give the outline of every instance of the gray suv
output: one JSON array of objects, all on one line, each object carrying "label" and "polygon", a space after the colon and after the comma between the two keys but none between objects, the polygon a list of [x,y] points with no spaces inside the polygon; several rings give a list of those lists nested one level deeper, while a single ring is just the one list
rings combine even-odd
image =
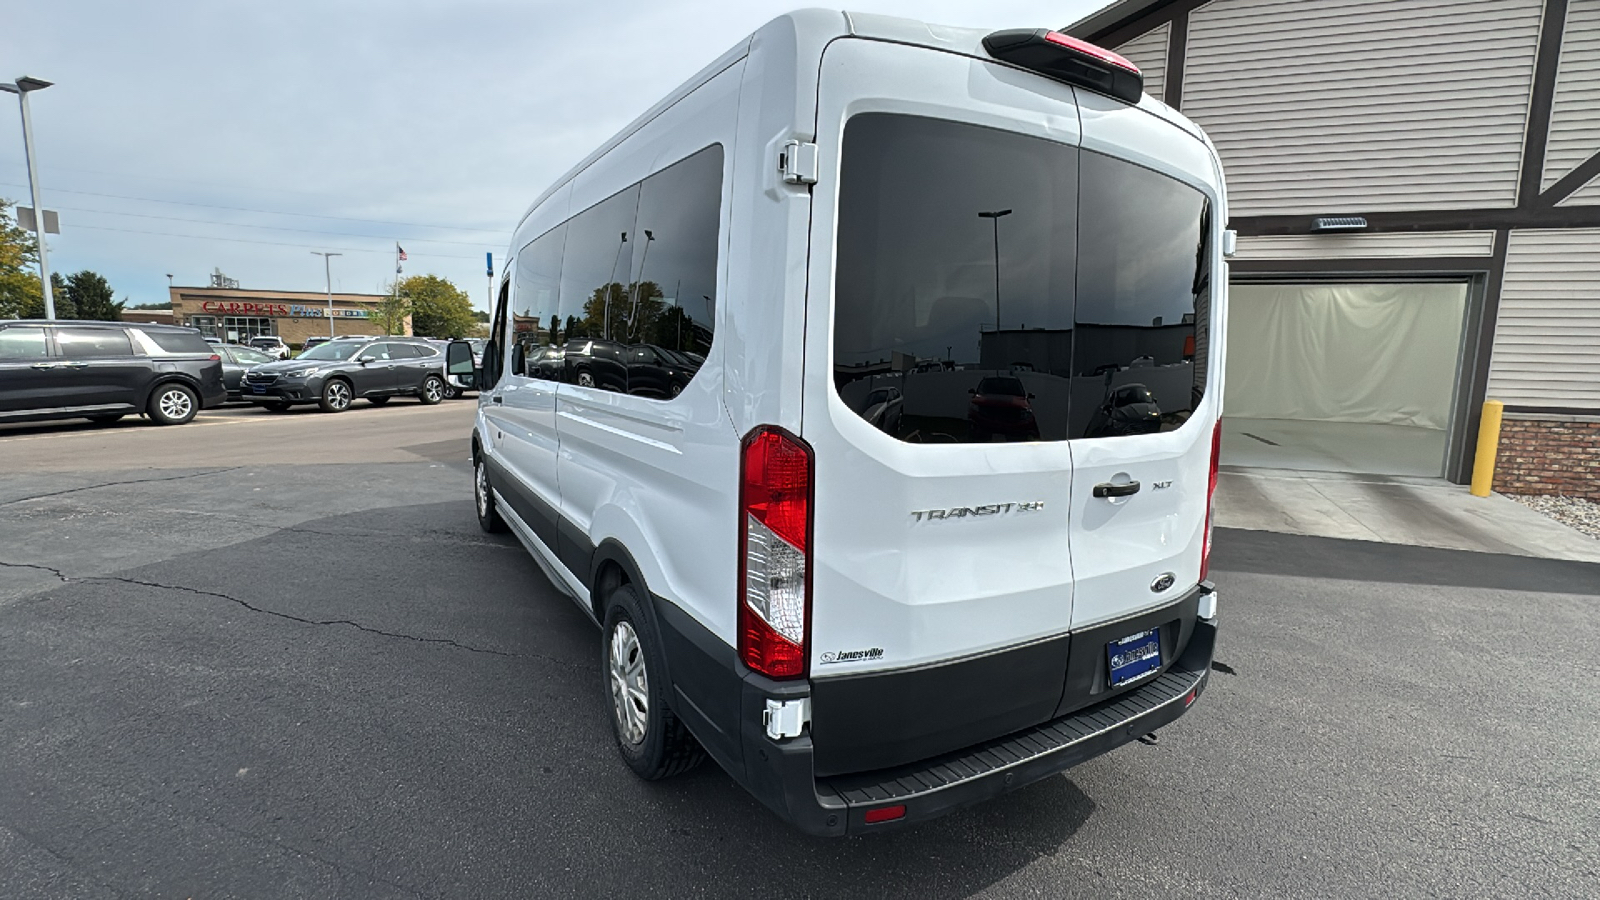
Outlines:
[{"label": "gray suv", "polygon": [[227,399],[220,358],[215,349],[194,329],[155,324],[75,321],[14,320],[0,322],[0,423],[86,417],[96,423],[112,423],[129,414],[140,414],[161,425],[182,424],[192,420],[199,410],[221,404]]},{"label": "gray suv", "polygon": [[416,396],[425,404],[437,404],[445,397],[444,360],[439,349],[423,341],[398,337],[360,339],[337,339],[316,346],[295,358],[256,366],[247,371],[241,384],[242,398],[273,411],[284,411],[296,404],[317,403],[325,412],[343,412],[356,399],[364,399],[374,405],[383,405],[396,395]]}]

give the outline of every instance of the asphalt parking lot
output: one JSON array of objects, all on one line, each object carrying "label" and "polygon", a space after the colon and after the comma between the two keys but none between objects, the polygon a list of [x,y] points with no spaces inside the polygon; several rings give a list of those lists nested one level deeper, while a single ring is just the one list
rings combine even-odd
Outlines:
[{"label": "asphalt parking lot", "polygon": [[928,897],[1591,896],[1600,878],[1600,678],[1592,664],[1600,625],[1600,565],[1241,531],[1219,532],[1215,565],[1223,627],[1218,670],[1201,702],[1152,746],[1132,744],[1060,776],[916,830],[829,842],[794,834],[712,765],[655,785],[635,780],[613,750],[599,673],[597,632],[510,537],[481,534],[472,514],[466,441],[473,405],[398,403],[334,415],[224,410],[181,427],[0,426],[0,897]]}]

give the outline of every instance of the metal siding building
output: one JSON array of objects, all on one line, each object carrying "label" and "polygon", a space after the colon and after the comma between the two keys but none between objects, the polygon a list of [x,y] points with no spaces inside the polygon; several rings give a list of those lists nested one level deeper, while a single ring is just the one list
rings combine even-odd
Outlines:
[{"label": "metal siding building", "polygon": [[[1420,403],[1449,406],[1436,440],[1438,471],[1390,474],[1441,474],[1459,483],[1469,479],[1480,407],[1486,398],[1502,400],[1516,425],[1500,449],[1520,475],[1496,483],[1500,489],[1536,493],[1557,491],[1600,499],[1600,454],[1586,425],[1600,421],[1600,0],[1124,0],[1064,30],[1120,52],[1147,72],[1147,91],[1197,121],[1217,144],[1229,181],[1231,225],[1241,236],[1231,275],[1236,295],[1250,299],[1234,316],[1320,302],[1327,290],[1349,294],[1328,308],[1376,309],[1378,293],[1397,310],[1408,303],[1404,285],[1458,285],[1462,291],[1456,351],[1438,367],[1454,366],[1448,397],[1421,398]],[[1366,227],[1351,233],[1321,233],[1316,218],[1363,217]],[[1438,317],[1426,333],[1437,339]]]}]

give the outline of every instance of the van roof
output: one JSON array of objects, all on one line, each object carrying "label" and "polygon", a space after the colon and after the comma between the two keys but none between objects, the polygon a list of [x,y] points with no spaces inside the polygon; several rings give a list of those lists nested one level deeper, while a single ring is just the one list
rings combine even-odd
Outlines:
[{"label": "van roof", "polygon": [[[792,46],[821,49],[837,38],[852,37],[925,47],[1008,65],[995,59],[983,48],[983,38],[995,30],[936,25],[913,19],[876,14],[811,8],[791,12],[773,19],[696,73],[585,157],[541,193],[518,220],[517,229],[542,204],[585,169],[700,86],[747,56],[756,40],[770,39],[784,42]],[[1163,119],[1201,140],[1206,141],[1198,125],[1146,93],[1137,107]]]}]

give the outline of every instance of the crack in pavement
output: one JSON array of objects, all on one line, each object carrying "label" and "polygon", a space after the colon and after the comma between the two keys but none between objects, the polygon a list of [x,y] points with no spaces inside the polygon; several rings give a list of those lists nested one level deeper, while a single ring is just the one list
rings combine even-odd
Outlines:
[{"label": "crack in pavement", "polygon": [[236,471],[245,467],[240,465],[207,471],[190,473],[177,476],[111,482],[89,485],[4,501],[0,501],[0,506],[7,506],[45,498],[115,486],[162,482],[189,479]]},{"label": "crack in pavement", "polygon": [[60,570],[52,567],[34,564],[16,563],[12,563],[0,561],[0,567],[9,568],[22,568],[38,570],[48,572],[53,574],[64,583],[70,583],[72,579]]},{"label": "crack in pavement", "polygon": [[350,619],[317,620],[256,606],[248,602],[226,594],[178,585],[172,585],[121,576],[90,576],[77,579],[82,582],[113,582],[179,592],[227,600],[249,611],[303,624],[317,626],[348,626],[364,633],[428,644],[440,644],[474,653],[517,659],[534,659],[574,668],[578,668],[569,662],[540,654],[516,653],[472,646],[449,638],[432,638],[387,631],[362,624]]}]

